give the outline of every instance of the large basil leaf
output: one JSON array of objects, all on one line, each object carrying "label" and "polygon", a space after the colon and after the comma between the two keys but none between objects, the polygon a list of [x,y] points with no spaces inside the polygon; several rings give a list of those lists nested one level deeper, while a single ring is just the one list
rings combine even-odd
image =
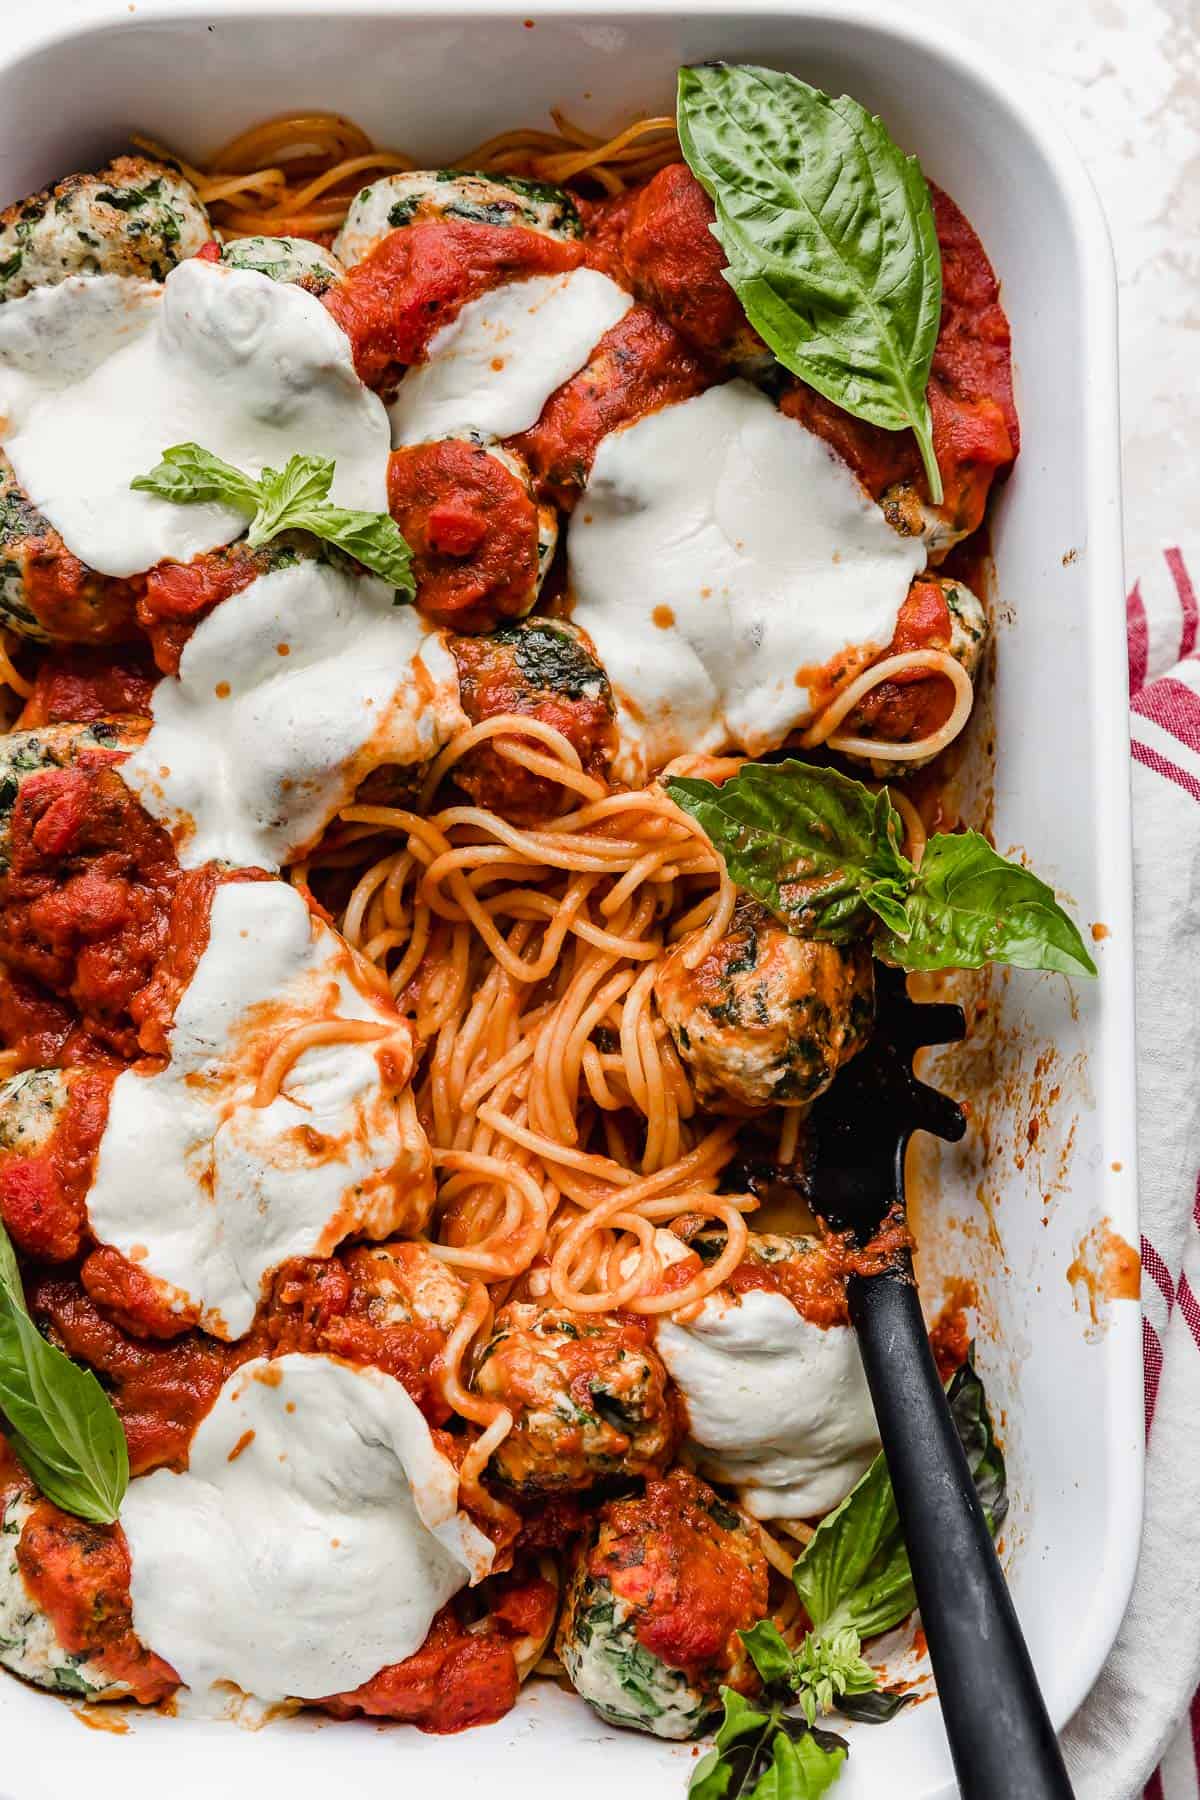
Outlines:
[{"label": "large basil leaf", "polygon": [[928,840],[919,870],[901,852],[902,824],[884,789],[877,793],[833,769],[791,759],[773,763],[748,762],[723,786],[691,778],[667,781],[667,793],[698,821],[723,859],[733,880],[764,903],[796,935],[845,943],[883,924],[873,946],[880,959],[914,970],[979,967],[990,961],[1079,975],[1097,973],[1078,930],[1045,883],[1020,865],[1004,860],[977,833],[937,834]]},{"label": "large basil leaf", "polygon": [[95,1374],[78,1365],[42,1337],[27,1314],[16,1258],[6,1232],[0,1225],[0,1412],[7,1417],[11,1446],[45,1496],[66,1511],[98,1524],[115,1521],[129,1480],[128,1452],[123,1428]]},{"label": "large basil leaf", "polygon": [[731,877],[775,912],[795,935],[844,943],[863,935],[879,912],[901,926],[912,867],[900,853],[902,824],[885,791],[876,794],[834,770],[792,759],[770,764],[747,762],[735,776],[720,786],[694,778],[675,778],[666,783],[668,795],[696,819],[725,860]]},{"label": "large basil leaf", "polygon": [[897,929],[893,920],[876,945],[877,955],[910,970],[934,970],[946,967],[977,968],[994,961],[1029,968],[1096,975],[1096,968],[1073,921],[1058,904],[1051,889],[1028,869],[1000,857],[979,833],[969,831],[929,838],[919,869],[911,881],[904,926]]},{"label": "large basil leaf", "polygon": [[886,1462],[881,1453],[845,1500],[823,1520],[793,1570],[794,1583],[815,1630],[826,1635],[850,1625],[864,1638],[893,1628],[913,1611],[917,1601]]},{"label": "large basil leaf", "polygon": [[[823,1520],[794,1567],[793,1580],[815,1631],[826,1637],[850,1625],[865,1639],[901,1624],[917,1603],[887,1465],[881,1453],[846,1499]],[[1004,1458],[994,1438],[983,1384],[970,1359],[954,1373],[947,1395],[952,1417],[965,1450],[977,1493],[994,1534],[1008,1509]]]},{"label": "large basil leaf", "polygon": [[935,505],[943,499],[925,391],[941,313],[941,263],[930,195],[916,158],[904,156],[881,122],[848,96],[833,98],[792,76],[758,67],[714,63],[679,71],[678,124],[683,155],[716,206],[715,233],[729,261],[726,273],[750,320],[781,362],[841,408],[887,430],[914,430]]}]

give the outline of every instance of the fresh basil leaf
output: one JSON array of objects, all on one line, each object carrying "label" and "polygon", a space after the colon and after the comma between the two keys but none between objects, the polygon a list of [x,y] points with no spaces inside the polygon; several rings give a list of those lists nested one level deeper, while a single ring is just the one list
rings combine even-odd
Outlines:
[{"label": "fresh basil leaf", "polygon": [[[795,1565],[792,1578],[815,1631],[827,1637],[851,1625],[863,1639],[899,1625],[916,1606],[916,1597],[886,1462],[881,1452],[843,1503],[823,1519]],[[970,1358],[950,1383],[951,1412],[981,1501],[995,1532],[1008,1507],[1004,1458],[992,1432],[984,1387]]]},{"label": "fresh basil leaf", "polygon": [[711,1750],[698,1763],[688,1787],[689,1800],[811,1800],[816,1800],[839,1776],[848,1750],[843,1740],[830,1732],[810,1730],[804,1718],[787,1715],[778,1700],[762,1705],[747,1700],[726,1686],[720,1690],[724,1713]]},{"label": "fresh basil leaf", "polygon": [[831,1633],[814,1631],[807,1633],[793,1661],[790,1684],[811,1727],[819,1714],[844,1709],[843,1700],[845,1696],[859,1696],[874,1692],[878,1686],[877,1673],[861,1656],[861,1642],[856,1629],[846,1626]]},{"label": "fresh basil leaf", "polygon": [[288,527],[285,517],[318,505],[325,500],[331,488],[335,465],[333,459],[293,454],[282,472],[265,466],[258,484],[260,498],[248,537],[252,545],[261,544]]},{"label": "fresh basil leaf", "polygon": [[794,935],[840,942],[864,936],[878,918],[884,926],[873,947],[880,959],[910,970],[979,967],[990,961],[1079,975],[1097,973],[1078,930],[1045,883],[1022,866],[1002,859],[978,833],[936,834],[928,840],[919,870],[901,853],[902,824],[884,789],[874,794],[861,783],[832,769],[790,759],[771,763],[748,762],[722,786],[689,777],[666,782],[668,795],[696,819],[724,860],[732,879],[771,909]]},{"label": "fresh basil leaf", "polygon": [[11,1243],[0,1226],[0,1412],[7,1418],[11,1446],[48,1500],[68,1511],[94,1523],[114,1522],[129,1479],[128,1452],[123,1428],[95,1374],[75,1363],[41,1336],[28,1316]]},{"label": "fresh basil leaf", "polygon": [[669,796],[696,819],[725,861],[732,879],[767,905],[795,935],[844,942],[863,936],[881,909],[889,909],[893,919],[902,918],[913,866],[901,855],[902,824],[885,791],[873,794],[863,785],[830,768],[791,759],[769,764],[749,762],[721,786],[693,778],[674,778],[665,784]]},{"label": "fresh basil leaf", "polygon": [[917,1603],[886,1462],[881,1453],[845,1500],[823,1520],[794,1567],[793,1580],[815,1631],[829,1635],[851,1625],[862,1639],[890,1629],[907,1617]]},{"label": "fresh basil leaf", "polygon": [[860,1723],[880,1724],[888,1722],[905,1706],[913,1702],[915,1695],[894,1690],[877,1688],[873,1691],[852,1695],[848,1694],[839,1699],[837,1709],[840,1714],[849,1720]]},{"label": "fresh basil leaf", "polygon": [[22,1281],[14,1249],[6,1230],[0,1224],[0,1317],[4,1302],[27,1316],[28,1311],[25,1301]]},{"label": "fresh basil leaf", "polygon": [[930,194],[916,158],[904,156],[881,122],[848,96],[833,98],[790,75],[758,67],[712,63],[679,70],[678,123],[682,153],[717,209],[713,231],[729,259],[726,274],[750,321],[783,364],[844,410],[887,430],[912,429],[919,444],[934,505],[943,499],[926,390],[941,314],[941,262]]},{"label": "fresh basil leaf", "polygon": [[1097,973],[1078,930],[1047,885],[1022,865],[1002,859],[978,832],[935,835],[928,840],[920,866],[912,880],[906,907],[906,926],[898,929],[892,919],[877,945],[877,955],[906,969],[977,968],[991,961],[1076,975]]},{"label": "fresh basil leaf", "polygon": [[723,1718],[715,1734],[713,1747],[698,1764],[689,1783],[689,1800],[732,1800],[751,1792],[770,1755],[770,1742],[776,1728],[773,1710],[764,1712],[730,1688],[722,1687]]},{"label": "fresh basil leaf", "polygon": [[782,1731],[774,1740],[772,1765],[758,1784],[756,1800],[816,1800],[839,1780],[847,1753],[843,1744],[831,1749],[824,1748],[810,1730],[797,1739]]},{"label": "fresh basil leaf", "polygon": [[964,1449],[978,1496],[993,1535],[997,1534],[1008,1512],[1008,1494],[1005,1462],[994,1436],[983,1384],[975,1368],[973,1347],[952,1377],[947,1389],[947,1399],[956,1430]]},{"label": "fresh basil leaf", "polygon": [[205,503],[229,504],[251,515],[258,511],[260,500],[259,483],[193,442],[186,442],[164,450],[162,461],[148,474],[134,478],[130,484],[132,489],[149,492],[178,504]]},{"label": "fresh basil leaf", "polygon": [[286,515],[281,529],[304,529],[334,546],[382,578],[399,593],[410,599],[415,595],[415,581],[411,568],[411,552],[395,521],[387,513],[372,513],[325,504],[308,508],[297,508]]},{"label": "fresh basil leaf", "polygon": [[773,1683],[789,1681],[795,1667],[796,1659],[772,1620],[763,1620],[750,1629],[740,1631],[739,1635],[762,1681],[768,1686]]},{"label": "fresh basil leaf", "polygon": [[216,501],[232,504],[252,515],[246,542],[255,548],[286,531],[303,530],[332,545],[388,582],[400,597],[410,600],[416,595],[409,548],[391,515],[350,509],[328,502],[336,463],[331,459],[294,453],[282,471],[266,467],[257,482],[192,442],[165,450],[162,462],[148,475],[135,478],[131,486],[177,503]]},{"label": "fresh basil leaf", "polygon": [[871,1693],[878,1687],[877,1673],[862,1659],[860,1638],[855,1630],[847,1626],[827,1634],[809,1630],[796,1653],[791,1650],[772,1621],[766,1620],[739,1634],[764,1685],[768,1698],[783,1693],[788,1704],[797,1703],[808,1726],[814,1726],[817,1716],[841,1708],[842,1697]]}]

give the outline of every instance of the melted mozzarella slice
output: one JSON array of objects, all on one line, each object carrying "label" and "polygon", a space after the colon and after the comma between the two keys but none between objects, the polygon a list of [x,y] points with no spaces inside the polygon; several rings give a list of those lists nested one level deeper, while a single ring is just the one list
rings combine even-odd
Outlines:
[{"label": "melted mozzarella slice", "polygon": [[160,1471],[131,1483],[120,1512],[131,1555],[134,1628],[195,1690],[228,1681],[263,1700],[314,1699],[353,1689],[385,1666],[412,1655],[425,1639],[436,1612],[453,1594],[489,1570],[494,1547],[458,1509],[458,1481],[453,1465],[437,1451],[423,1416],[398,1381],[371,1367],[356,1368],[325,1357],[295,1354],[248,1363],[229,1378],[192,1441],[186,1473]]},{"label": "melted mozzarella slice", "polygon": [[549,396],[585,364],[597,342],[633,304],[632,297],[605,276],[588,268],[563,274],[535,277],[501,286],[464,305],[458,315],[431,340],[427,360],[409,370],[390,409],[393,444],[397,446],[473,432],[502,439],[534,426]]},{"label": "melted mozzarella slice", "polygon": [[414,608],[394,605],[392,590],[373,578],[356,576],[307,558],[258,578],[203,619],[184,648],[178,676],[157,684],[150,735],[119,770],[146,808],[172,830],[185,868],[213,861],[277,869],[312,843],[369,772],[383,762],[408,765],[426,762],[466,722],[459,705],[456,669],[439,633],[429,633]]},{"label": "melted mozzarella slice", "polygon": [[755,1518],[810,1518],[838,1504],[868,1467],[879,1447],[876,1425],[854,1332],[849,1327],[818,1327],[803,1317],[781,1293],[754,1289],[735,1298],[718,1289],[686,1325],[664,1319],[658,1326],[655,1344],[683,1398],[701,1473],[736,1487],[742,1503]]},{"label": "melted mozzarella slice", "polygon": [[283,466],[294,451],[336,459],[331,499],[349,507],[385,512],[389,433],[383,404],[358,380],[348,340],[314,296],[255,272],[189,259],[176,267],[162,286],[109,277],[71,279],[10,303],[0,311],[0,411],[5,421],[3,443],[21,483],[76,556],[105,575],[125,577],[145,570],[167,557],[183,561],[235,538],[245,529],[245,514],[222,505],[178,505],[129,487],[131,480],[152,470],[168,447],[191,440],[247,473]]},{"label": "melted mozzarella slice", "polygon": [[206,1331],[233,1339],[249,1330],[267,1273],[290,1256],[328,1256],[352,1232],[378,1238],[422,1228],[433,1201],[431,1156],[408,1089],[398,1096],[380,1066],[382,1040],[315,1044],[296,1059],[271,1104],[256,1108],[251,1100],[265,1060],[289,1030],[331,1017],[387,1025],[401,1063],[412,1055],[404,1024],[365,990],[347,945],[335,931],[313,918],[299,893],[284,882],[223,883],[213,896],[208,944],[177,1006],[167,1067],[156,1073],[122,1072],[114,1085],[87,1204],[92,1233],[136,1263],[175,1309],[195,1308]]},{"label": "melted mozzarella slice", "polygon": [[737,749],[758,756],[812,717],[811,681],[845,652],[887,646],[912,576],[925,559],[923,545],[895,535],[850,472],[817,437],[776,411],[769,399],[738,380],[649,415],[603,439],[568,532],[568,566],[575,621],[590,634],[617,698],[621,745],[614,773],[637,785],[679,753]]}]

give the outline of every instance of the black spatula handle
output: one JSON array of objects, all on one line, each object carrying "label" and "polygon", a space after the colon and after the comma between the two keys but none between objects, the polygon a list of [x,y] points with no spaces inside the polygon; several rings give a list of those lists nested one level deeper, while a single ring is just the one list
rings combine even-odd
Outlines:
[{"label": "black spatula handle", "polygon": [[849,1298],[906,1544],[955,1769],[964,1800],[1072,1800],[1072,1790],[929,1345],[910,1268],[850,1280]]}]

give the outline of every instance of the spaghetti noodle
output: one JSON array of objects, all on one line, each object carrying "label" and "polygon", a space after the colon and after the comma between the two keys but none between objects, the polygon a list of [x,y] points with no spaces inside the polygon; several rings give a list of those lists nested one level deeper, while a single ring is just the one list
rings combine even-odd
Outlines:
[{"label": "spaghetti noodle", "polygon": [[[415,808],[357,804],[342,809],[340,826],[297,875],[302,883],[357,860],[361,869],[338,920],[347,941],[376,963],[425,1048],[417,1096],[440,1173],[439,1230],[430,1251],[464,1275],[504,1287],[522,1278],[573,1311],[590,1314],[620,1307],[646,1315],[690,1311],[725,1280],[744,1254],[752,1197],[715,1191],[734,1149],[736,1121],[699,1119],[688,1078],[653,996],[662,958],[686,937],[685,962],[696,967],[730,926],[737,890],[699,827],[658,786],[613,794],[581,770],[576,748],[548,723],[504,713],[460,733],[431,766]],[[518,753],[533,740],[538,772],[560,783],[565,809],[535,828],[519,827],[481,806],[436,805],[443,778],[480,742]],[[654,1227],[710,1219],[726,1231],[722,1253],[683,1286],[664,1290]],[[670,769],[725,779],[742,759],[686,757]],[[781,1131],[781,1159],[795,1156],[799,1116],[787,1111]],[[902,810],[910,852],[919,854],[923,831],[916,810],[906,803]]]},{"label": "spaghetti noodle", "polygon": [[[657,788],[614,794],[580,770],[575,748],[552,727],[521,715],[501,715],[460,735],[432,766],[416,810],[354,804],[341,813],[342,829],[370,828],[353,846],[366,861],[339,919],[349,942],[386,969],[393,994],[427,1047],[417,1095],[441,1174],[439,1239],[432,1253],[462,1272],[504,1284],[532,1274],[559,1303],[584,1313],[621,1306],[649,1314],[690,1307],[719,1285],[743,1254],[753,1197],[716,1194],[720,1174],[733,1152],[735,1121],[699,1122],[686,1075],[653,999],[654,975],[668,950],[690,932],[700,956],[727,927],[736,893],[719,859],[695,824]],[[429,811],[444,775],[477,743],[492,740],[518,751],[536,740],[539,772],[559,780],[567,809],[535,829],[517,827],[482,807],[450,805]],[[723,1253],[681,1290],[656,1291],[662,1268],[654,1229],[684,1215],[718,1221],[727,1231]],[[310,860],[305,879],[316,877],[327,855],[339,860],[346,841],[337,835]]]},{"label": "spaghetti noodle", "polygon": [[[404,152],[377,148],[365,131],[338,113],[307,112],[288,115],[260,123],[227,142],[201,167],[192,166],[153,139],[134,135],[133,143],[148,154],[175,162],[194,185],[223,236],[230,239],[251,235],[329,237],[343,224],[351,201],[365,182],[422,166]],[[647,178],[679,155],[674,118],[664,116],[640,120],[609,137],[585,131],[554,109],[554,131],[523,128],[498,134],[452,159],[455,167],[487,173],[515,175],[565,186],[589,184],[610,195]]]},{"label": "spaghetti noodle", "polygon": [[[949,745],[965,726],[973,707],[974,687],[968,671],[950,653],[934,649],[921,649],[887,657],[865,669],[828,704],[799,740],[801,749],[824,747],[849,755],[867,757],[879,761],[909,762],[931,758]],[[872,690],[903,673],[910,674],[918,669],[934,676],[944,676],[954,688],[954,704],[948,719],[937,729],[916,741],[896,742],[838,732],[838,727]]]}]

